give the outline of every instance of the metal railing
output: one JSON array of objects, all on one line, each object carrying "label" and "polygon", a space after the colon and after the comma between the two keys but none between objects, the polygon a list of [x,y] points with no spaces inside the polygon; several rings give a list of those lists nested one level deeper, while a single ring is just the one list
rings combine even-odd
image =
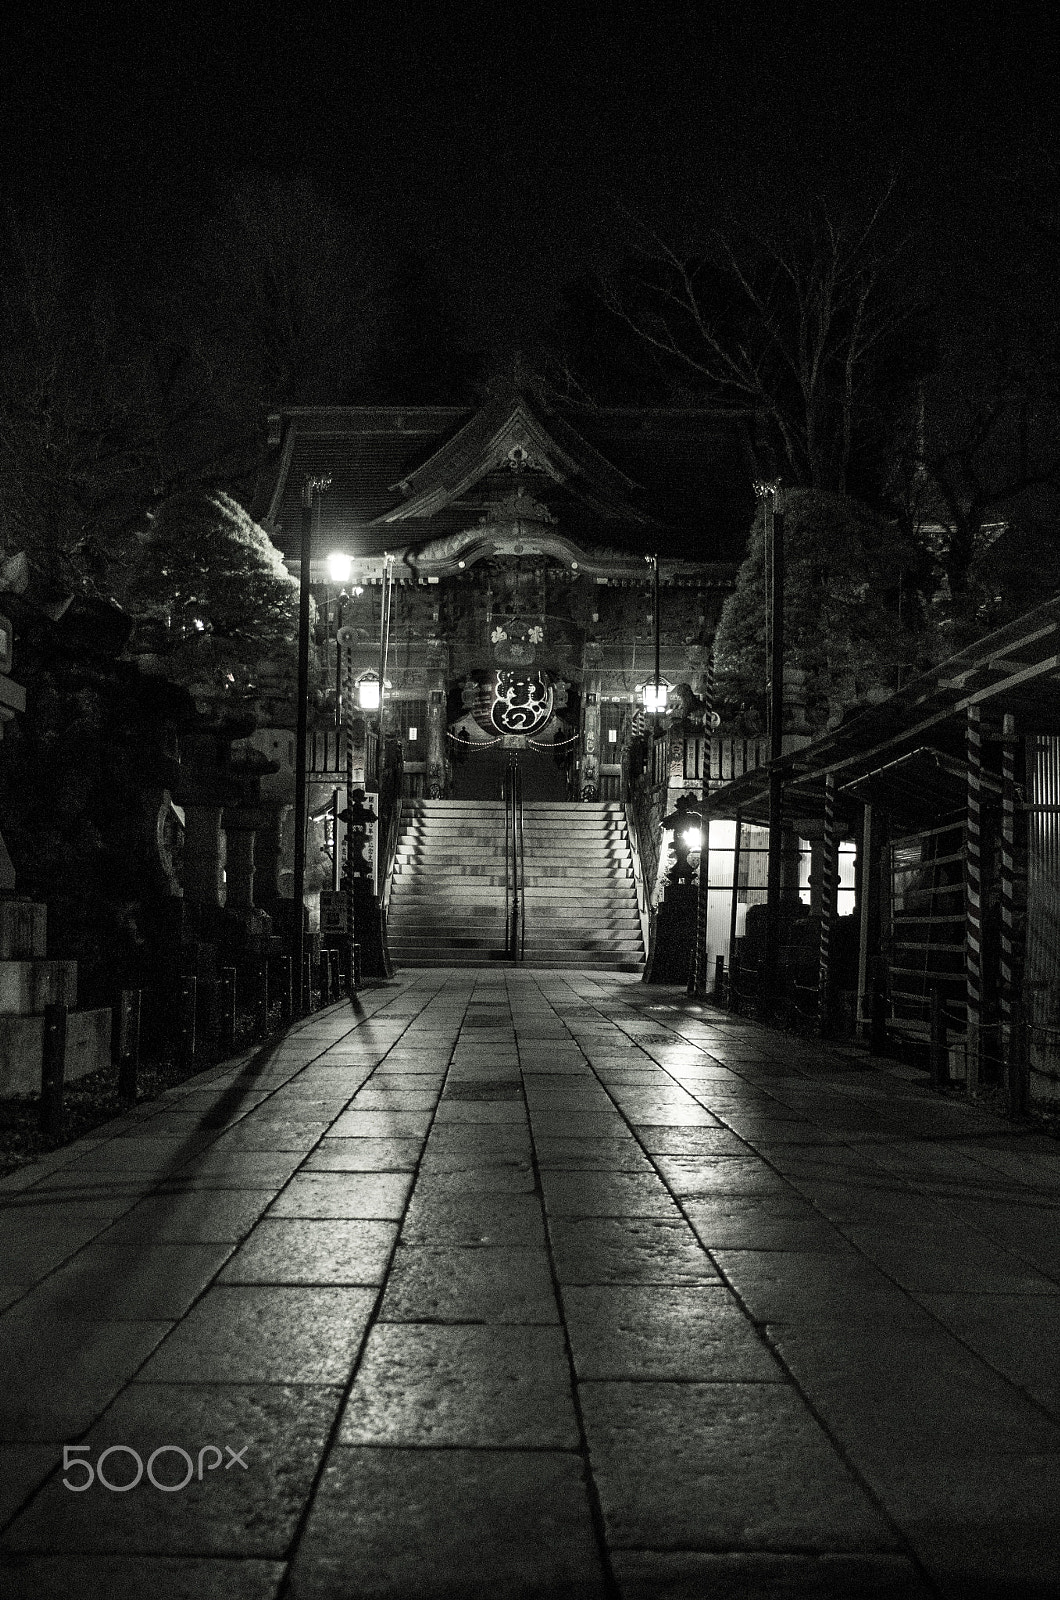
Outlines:
[{"label": "metal railing", "polygon": [[525,952],[525,918],[524,905],[525,859],[521,775],[517,757],[512,757],[507,767],[504,786],[505,812],[505,957],[513,962],[522,960]]}]

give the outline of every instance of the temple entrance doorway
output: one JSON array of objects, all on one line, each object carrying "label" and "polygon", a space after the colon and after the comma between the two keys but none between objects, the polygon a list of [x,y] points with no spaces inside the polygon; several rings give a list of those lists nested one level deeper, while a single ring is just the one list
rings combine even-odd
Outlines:
[{"label": "temple entrance doorway", "polygon": [[[451,797],[455,799],[502,800],[504,792],[504,778],[513,752],[501,743],[483,745],[460,751],[460,758],[452,761]],[[517,751],[524,801],[563,801],[569,798],[566,763],[560,763],[553,752],[528,746]]]}]

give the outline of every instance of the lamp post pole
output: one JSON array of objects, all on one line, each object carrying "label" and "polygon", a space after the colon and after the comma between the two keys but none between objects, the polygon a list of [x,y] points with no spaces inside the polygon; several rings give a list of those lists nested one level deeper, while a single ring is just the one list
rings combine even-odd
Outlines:
[{"label": "lamp post pole", "polygon": [[769,643],[769,788],[767,905],[762,983],[760,1001],[770,1010],[775,995],[779,964],[783,789],[779,762],[782,754],[784,635],[784,544],[783,511],[778,507],[779,486],[775,481],[755,484],[755,492],[763,502],[765,558],[769,574],[767,627]]},{"label": "lamp post pole", "polygon": [[354,783],[353,743],[354,695],[352,634],[343,639],[340,628],[338,642],[341,672],[341,706],[344,741],[345,777],[344,877],[347,973],[348,994],[352,997],[357,991],[355,953],[356,949],[356,919],[354,877],[354,838],[352,826]]},{"label": "lamp post pole", "polygon": [[295,783],[295,819],[293,893],[291,943],[292,977],[298,1016],[306,1013],[308,1002],[304,981],[305,921],[304,903],[306,866],[308,706],[308,683],[312,552],[315,515],[319,507],[319,496],[330,485],[330,478],[307,477],[303,484],[301,518],[299,564],[299,609]]}]

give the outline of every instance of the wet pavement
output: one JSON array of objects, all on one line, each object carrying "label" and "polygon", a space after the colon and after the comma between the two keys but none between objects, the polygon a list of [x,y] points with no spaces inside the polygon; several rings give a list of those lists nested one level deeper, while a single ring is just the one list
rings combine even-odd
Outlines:
[{"label": "wet pavement", "polygon": [[1060,1143],[929,1091],[919,1076],[765,1029],[625,975],[483,970],[418,970],[313,1017],[270,1048],[202,1076],[0,1184],[0,1592],[35,1597],[452,1597],[677,1600],[812,1596],[833,1600],[1060,1596]]}]

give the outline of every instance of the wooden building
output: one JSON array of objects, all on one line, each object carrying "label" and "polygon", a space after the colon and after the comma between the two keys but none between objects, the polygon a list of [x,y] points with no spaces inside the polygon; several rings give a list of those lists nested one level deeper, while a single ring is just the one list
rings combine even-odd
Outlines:
[{"label": "wooden building", "polygon": [[[641,687],[655,675],[656,647],[650,556],[659,556],[659,672],[675,707],[681,695],[701,696],[716,622],[744,543],[752,509],[750,485],[733,438],[705,412],[615,409],[564,417],[512,390],[475,411],[441,407],[290,408],[270,418],[275,471],[257,515],[297,571],[304,484],[325,479],[313,530],[312,583],[319,614],[348,629],[354,677],[361,680],[384,669],[383,732],[401,742],[406,797],[494,796],[508,751],[517,747],[527,798],[619,800],[628,789],[628,756],[639,721]],[[327,556],[337,550],[353,563],[346,585],[329,584]]]}]

